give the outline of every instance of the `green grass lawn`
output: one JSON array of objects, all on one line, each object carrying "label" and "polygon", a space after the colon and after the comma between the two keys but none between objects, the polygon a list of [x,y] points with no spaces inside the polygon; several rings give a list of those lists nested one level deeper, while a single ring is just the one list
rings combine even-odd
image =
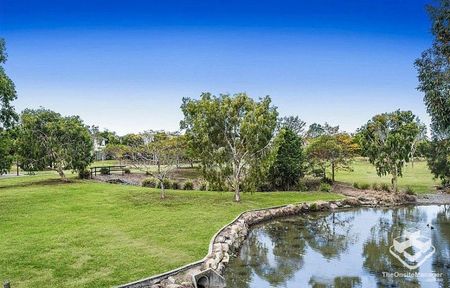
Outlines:
[{"label": "green grass lawn", "polygon": [[[413,168],[410,163],[405,166],[404,170],[403,177],[399,179],[399,189],[404,189],[409,186],[417,193],[431,193],[435,191],[434,185],[438,185],[439,181],[433,179],[433,176],[428,168],[426,161],[416,161]],[[374,166],[364,159],[357,159],[352,165],[353,171],[337,171],[336,176],[336,180],[353,184],[354,182],[371,184],[376,183],[391,183],[391,177],[387,176],[379,177],[376,173]]]},{"label": "green grass lawn", "polygon": [[228,192],[180,191],[167,191],[167,199],[159,200],[159,190],[146,188],[73,180],[73,183],[61,183],[53,172],[45,172],[37,175],[0,179],[0,281],[10,280],[13,288],[20,287],[106,287],[124,283],[166,271],[199,259],[206,255],[210,238],[220,228],[245,210],[306,201],[339,199],[339,195],[328,193],[283,192],[243,194],[242,203],[232,203],[232,194]]}]

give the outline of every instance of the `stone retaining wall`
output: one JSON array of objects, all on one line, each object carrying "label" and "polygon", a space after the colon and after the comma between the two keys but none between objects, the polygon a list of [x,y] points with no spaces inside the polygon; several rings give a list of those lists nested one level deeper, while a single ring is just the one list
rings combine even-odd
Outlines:
[{"label": "stone retaining wall", "polygon": [[242,213],[229,224],[224,227],[215,234],[212,239],[209,246],[209,251],[205,258],[197,262],[192,263],[178,269],[162,274],[120,286],[120,288],[139,288],[143,287],[158,288],[193,288],[192,275],[210,268],[223,275],[224,270],[228,263],[233,252],[237,251],[246,237],[251,226],[279,217],[291,216],[309,212],[333,210],[341,208],[349,208],[363,206],[367,207],[401,205],[415,200],[410,198],[396,197],[395,201],[381,203],[376,199],[361,199],[350,197],[340,201],[321,201],[310,203],[293,204],[258,210],[253,210]]}]

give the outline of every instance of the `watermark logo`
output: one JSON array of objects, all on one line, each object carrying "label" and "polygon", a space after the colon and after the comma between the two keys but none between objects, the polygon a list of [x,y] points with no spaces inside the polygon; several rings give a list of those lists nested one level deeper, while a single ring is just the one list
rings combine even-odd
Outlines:
[{"label": "watermark logo", "polygon": [[389,252],[401,262],[407,268],[412,270],[417,268],[421,266],[427,259],[433,255],[435,251],[435,247],[431,243],[431,239],[425,236],[424,237],[418,229],[410,228],[405,231],[403,235],[398,237],[393,240],[393,245],[389,247]]}]

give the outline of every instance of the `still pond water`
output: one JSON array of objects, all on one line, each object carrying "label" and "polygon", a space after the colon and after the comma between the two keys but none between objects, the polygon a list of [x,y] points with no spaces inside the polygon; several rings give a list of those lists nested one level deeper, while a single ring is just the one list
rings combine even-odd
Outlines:
[{"label": "still pond water", "polygon": [[[314,213],[277,220],[256,226],[252,229],[237,256],[232,258],[225,274],[227,287],[244,288],[285,287],[340,287],[439,287],[450,288],[450,206],[428,206],[404,207],[393,209],[377,209],[367,208],[329,213]],[[419,257],[415,262],[407,261],[406,254],[398,253],[400,259],[411,265],[426,259],[418,268],[410,270],[402,262],[389,252],[395,238],[412,231],[419,233],[431,242],[431,248],[408,248],[409,255]],[[401,242],[406,238],[400,238],[397,243]]]}]

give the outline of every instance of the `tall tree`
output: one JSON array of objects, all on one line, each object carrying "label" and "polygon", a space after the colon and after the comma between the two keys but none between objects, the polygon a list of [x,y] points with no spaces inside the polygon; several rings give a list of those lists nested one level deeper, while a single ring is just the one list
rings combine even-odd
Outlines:
[{"label": "tall tree", "polygon": [[391,113],[385,113],[374,116],[369,122],[359,129],[361,145],[370,162],[374,165],[379,176],[390,174],[392,177],[392,187],[393,191],[397,191],[397,178],[402,176],[403,167],[405,163],[410,161],[411,153],[414,142],[417,136],[420,132],[420,128],[421,124],[417,117],[410,111],[402,111],[398,110]]},{"label": "tall tree", "polygon": [[93,158],[92,152],[93,148],[93,142],[88,128],[78,116],[63,117],[58,113],[42,108],[35,110],[27,109],[22,112],[20,131],[18,139],[18,153],[21,160],[20,162],[24,170],[41,170],[47,168],[57,171],[64,181],[65,177],[64,169],[70,169],[76,171],[83,171],[92,162]]},{"label": "tall tree", "polygon": [[3,66],[7,59],[6,44],[4,39],[0,37],[0,175],[8,172],[11,166],[13,159],[13,142],[12,135],[10,130],[18,119],[18,117],[11,102],[17,99],[17,95],[13,81],[8,77]]},{"label": "tall tree", "polygon": [[296,185],[301,177],[304,175],[304,166],[303,143],[302,139],[292,130],[288,128],[282,128],[278,134],[274,142],[275,156],[272,164],[270,165],[268,178],[273,188],[277,189],[288,190]]},{"label": "tall tree", "polygon": [[240,201],[240,190],[255,159],[262,157],[264,150],[269,147],[277,124],[277,112],[275,107],[271,106],[271,99],[267,96],[256,102],[244,93],[229,95],[214,96],[209,93],[203,93],[199,100],[184,98],[181,108],[185,117],[181,124],[181,128],[186,130],[186,135],[190,148],[194,151],[196,156],[200,159],[205,177],[210,181],[226,181],[233,189],[235,193],[234,201]]},{"label": "tall tree", "polygon": [[306,123],[303,121],[297,116],[286,116],[279,119],[280,129],[285,128],[292,130],[292,131],[298,135],[303,135],[305,132],[305,127]]},{"label": "tall tree", "polygon": [[450,0],[439,0],[436,6],[426,6],[432,23],[433,44],[431,48],[423,52],[420,58],[416,60],[415,64],[418,72],[419,85],[418,89],[424,93],[424,101],[432,121],[432,150],[428,157],[428,165],[436,177],[441,179],[444,185],[450,185],[450,171],[443,163],[450,163],[450,59]]}]

